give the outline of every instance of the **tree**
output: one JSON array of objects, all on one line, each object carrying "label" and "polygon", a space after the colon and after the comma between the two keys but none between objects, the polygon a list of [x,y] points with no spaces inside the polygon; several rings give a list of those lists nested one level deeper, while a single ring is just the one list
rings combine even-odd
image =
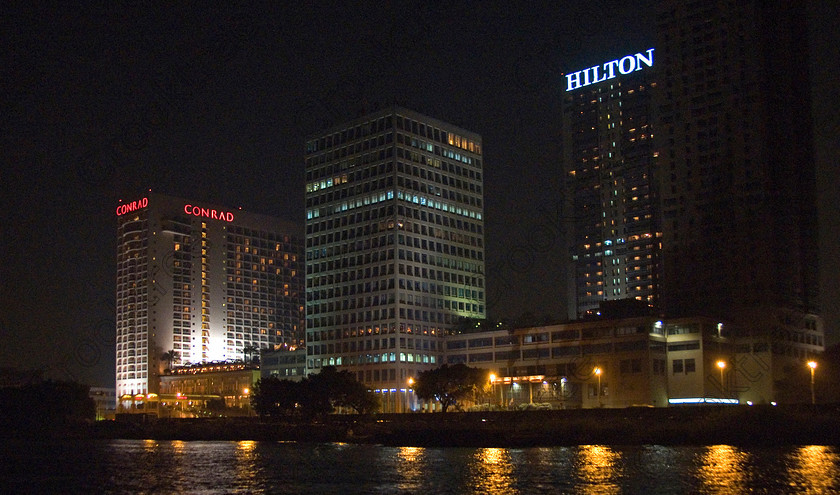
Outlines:
[{"label": "tree", "polygon": [[303,399],[303,387],[301,383],[288,380],[281,380],[273,376],[256,381],[254,385],[250,396],[251,406],[261,417],[271,416],[275,417],[296,415]]},{"label": "tree", "polygon": [[418,397],[424,400],[435,400],[439,401],[445,413],[450,406],[458,406],[459,402],[468,397],[472,397],[474,392],[482,388],[487,381],[486,372],[476,368],[472,368],[460,363],[453,366],[444,365],[439,368],[420,373],[414,386],[414,390]]},{"label": "tree", "polygon": [[356,379],[355,375],[345,370],[339,371],[333,366],[323,367],[320,373],[309,376],[309,383],[320,396],[328,398],[331,413],[336,407],[347,407],[359,414],[374,412],[379,409],[379,401],[376,395],[363,384]]},{"label": "tree", "polygon": [[173,363],[177,356],[177,354],[174,350],[170,350],[162,354],[161,359],[167,363],[166,370],[171,370],[173,366]]},{"label": "tree", "polygon": [[375,394],[363,384],[357,381],[354,375],[347,371],[337,371],[335,367],[323,367],[320,373],[310,376],[299,382],[268,377],[257,381],[253,388],[251,399],[252,408],[262,417],[269,416],[295,416],[300,415],[310,419],[333,412],[338,407],[348,407],[360,414],[375,412],[379,407],[379,401]]},{"label": "tree", "polygon": [[252,344],[247,344],[243,347],[242,351],[244,355],[244,360],[246,363],[253,362],[254,358],[254,354],[259,352],[259,346]]}]

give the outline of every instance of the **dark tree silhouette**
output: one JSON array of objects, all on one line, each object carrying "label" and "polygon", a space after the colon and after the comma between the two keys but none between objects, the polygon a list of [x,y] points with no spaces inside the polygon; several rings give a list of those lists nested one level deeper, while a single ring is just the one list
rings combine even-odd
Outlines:
[{"label": "dark tree silhouette", "polygon": [[262,417],[270,416],[275,417],[296,415],[300,406],[302,383],[288,380],[281,380],[275,377],[268,377],[259,380],[254,384],[250,398],[252,408]]},{"label": "dark tree silhouette", "polygon": [[450,406],[458,406],[465,398],[472,397],[475,392],[483,387],[487,381],[487,371],[467,366],[463,364],[457,364],[452,366],[444,365],[439,368],[420,373],[414,386],[414,390],[418,397],[424,400],[435,400],[439,401],[445,413]]},{"label": "dark tree silhouette", "polygon": [[259,346],[252,344],[247,344],[243,347],[242,351],[244,355],[244,359],[246,363],[253,362],[254,358],[254,354],[259,352]]},{"label": "dark tree silhouette", "polygon": [[296,382],[269,377],[258,381],[253,388],[251,399],[252,408],[262,417],[269,416],[299,416],[307,419],[311,419],[334,412],[337,407],[347,407],[361,414],[375,412],[379,407],[378,397],[364,385],[356,380],[354,375],[346,371],[337,371],[335,367],[324,367],[319,374],[311,375],[300,382]]},{"label": "dark tree silhouette", "polygon": [[166,370],[171,370],[173,366],[173,363],[177,355],[176,351],[170,350],[162,354],[161,359],[167,363]]},{"label": "dark tree silhouette", "polygon": [[360,414],[375,412],[379,407],[379,401],[375,394],[355,378],[355,375],[347,371],[338,371],[334,366],[326,366],[316,375],[311,375],[308,379],[309,385],[321,395],[329,398],[331,408],[330,412],[339,407],[348,407]]}]

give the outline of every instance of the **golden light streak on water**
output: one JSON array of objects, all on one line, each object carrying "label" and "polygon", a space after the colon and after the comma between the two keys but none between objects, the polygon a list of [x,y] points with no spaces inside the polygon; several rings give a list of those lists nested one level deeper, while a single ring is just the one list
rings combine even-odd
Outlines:
[{"label": "golden light streak on water", "polygon": [[498,495],[519,493],[514,486],[516,478],[509,450],[500,448],[477,449],[469,466],[469,473],[467,481],[475,493]]},{"label": "golden light streak on water", "polygon": [[830,493],[835,486],[838,470],[840,466],[840,456],[834,447],[816,446],[801,446],[788,455],[785,461],[787,468],[787,478],[791,491],[813,493]]},{"label": "golden light streak on water", "polygon": [[400,491],[404,491],[408,492],[412,491],[422,484],[423,478],[429,474],[424,472],[425,463],[424,460],[425,452],[424,448],[414,447],[400,447],[397,453],[397,460],[396,469],[400,478],[399,485]]},{"label": "golden light streak on water", "polygon": [[605,494],[620,493],[620,487],[618,483],[622,475],[621,455],[607,446],[585,445],[578,448],[575,474],[580,481],[579,487],[580,493],[595,494]]},{"label": "golden light streak on water", "polygon": [[247,486],[254,482],[260,474],[258,466],[256,450],[257,442],[253,441],[240,441],[236,443],[235,456],[236,460],[235,466],[236,476],[240,482]]},{"label": "golden light streak on water", "polygon": [[697,473],[697,477],[701,484],[704,493],[729,493],[746,489],[749,478],[749,473],[746,467],[750,460],[750,455],[737,447],[728,445],[713,445],[705,448],[699,455]]}]

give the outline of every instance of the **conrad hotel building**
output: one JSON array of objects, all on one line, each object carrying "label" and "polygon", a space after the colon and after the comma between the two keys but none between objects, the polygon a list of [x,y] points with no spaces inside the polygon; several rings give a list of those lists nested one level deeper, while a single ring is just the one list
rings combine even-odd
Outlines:
[{"label": "conrad hotel building", "polygon": [[383,394],[384,410],[404,410],[408,381],[420,372],[443,365],[444,336],[458,324],[460,318],[485,318],[485,302],[482,141],[479,135],[429,117],[395,106],[327,130],[306,142],[306,246],[307,368],[315,372],[330,365],[353,372],[359,380]]},{"label": "conrad hotel building", "polygon": [[303,282],[302,238],[294,226],[274,218],[190,200],[150,193],[116,207],[118,229],[116,303],[116,395],[158,393],[159,377],[165,369],[181,365],[242,360],[252,348],[273,348],[280,345],[300,345],[303,337]]}]

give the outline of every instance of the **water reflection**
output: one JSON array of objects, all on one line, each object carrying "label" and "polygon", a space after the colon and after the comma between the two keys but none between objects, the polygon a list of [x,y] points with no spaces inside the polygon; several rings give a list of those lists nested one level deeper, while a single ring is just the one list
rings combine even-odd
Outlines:
[{"label": "water reflection", "polygon": [[350,493],[479,494],[625,493],[666,494],[699,493],[840,493],[840,448],[829,446],[745,447],[725,446],[587,446],[532,449],[402,448],[371,445],[277,443],[273,442],[212,442],[133,440],[97,441],[32,441],[8,440],[0,443],[0,493],[33,492],[33,486],[40,493],[193,493],[207,495],[242,493],[314,493],[326,495]]},{"label": "water reflection", "polygon": [[514,487],[515,477],[509,449],[497,448],[476,449],[469,467],[469,477],[465,482],[476,492],[490,494],[502,494],[519,493]]},{"label": "water reflection", "polygon": [[236,460],[235,467],[237,482],[245,486],[252,486],[259,477],[261,465],[258,461],[258,456],[256,453],[257,442],[253,441],[237,441],[235,454]]},{"label": "water reflection", "polygon": [[397,453],[396,468],[399,478],[398,485],[400,492],[412,491],[422,484],[423,478],[429,474],[425,472],[423,458],[425,449],[416,447],[400,447]]},{"label": "water reflection", "polygon": [[823,446],[801,446],[790,452],[785,460],[787,468],[787,481],[791,491],[802,491],[814,493],[829,493],[837,488],[837,479],[840,468],[840,457],[835,448]]},{"label": "water reflection", "polygon": [[184,441],[178,440],[173,440],[171,443],[172,449],[174,454],[183,454],[185,451],[185,447],[186,445]]},{"label": "water reflection", "polygon": [[621,489],[619,483],[623,470],[621,462],[621,454],[606,446],[587,445],[578,447],[575,475],[578,480],[580,491],[584,493],[596,493],[600,494],[619,493]]},{"label": "water reflection", "polygon": [[698,456],[697,477],[704,492],[713,493],[728,493],[745,490],[749,480],[749,472],[748,465],[751,461],[750,454],[736,447],[727,445],[717,445],[706,447]]}]

